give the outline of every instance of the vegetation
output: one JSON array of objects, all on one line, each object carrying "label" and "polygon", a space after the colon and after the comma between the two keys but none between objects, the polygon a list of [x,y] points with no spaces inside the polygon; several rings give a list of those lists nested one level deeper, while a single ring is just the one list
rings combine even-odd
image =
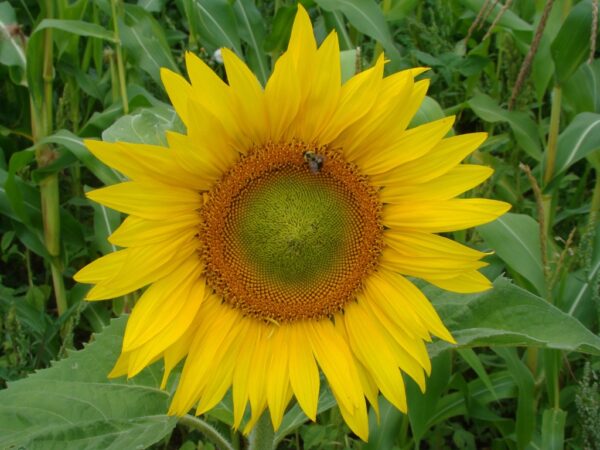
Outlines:
[{"label": "vegetation", "polygon": [[[370,441],[365,444],[348,431],[328,389],[322,390],[317,424],[310,423],[297,406],[291,407],[274,439],[280,449],[408,449],[412,448],[511,449],[598,449],[600,345],[600,71],[597,0],[382,0],[306,0],[319,42],[334,28],[340,36],[345,77],[371,65],[383,50],[388,74],[406,67],[429,66],[430,90],[412,125],[456,114],[456,133],[487,131],[490,137],[470,160],[496,169],[492,179],[470,195],[502,199],[514,205],[511,212],[492,223],[452,238],[491,253],[484,274],[495,281],[493,291],[472,295],[451,294],[423,285],[424,290],[459,343],[454,347],[434,341],[429,347],[433,368],[425,394],[407,380],[409,412],[404,416],[381,398],[379,418],[372,410]],[[15,0],[0,2],[0,386],[0,448],[86,448],[247,448],[247,438],[232,429],[230,398],[199,419],[166,417],[169,393],[159,390],[162,369],[159,362],[132,380],[105,378],[118,356],[126,316],[138,296],[131,295],[109,302],[82,302],[87,287],[74,283],[71,276],[88,262],[115,249],[106,239],[122,220],[120,214],[85,199],[84,191],[121,181],[123,177],[94,158],[82,143],[83,137],[164,144],[164,130],[183,128],[160,85],[159,67],[184,73],[184,53],[195,52],[224,77],[218,47],[229,47],[245,59],[263,84],[286,44],[297,4],[288,0],[154,0],[122,1]]]}]

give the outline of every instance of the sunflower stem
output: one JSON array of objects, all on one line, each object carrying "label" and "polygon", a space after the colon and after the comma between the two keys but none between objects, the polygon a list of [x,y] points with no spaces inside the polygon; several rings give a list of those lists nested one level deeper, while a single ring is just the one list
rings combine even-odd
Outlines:
[{"label": "sunflower stem", "polygon": [[123,56],[122,47],[119,33],[117,5],[118,0],[111,0],[111,10],[112,14],[115,45],[115,50],[117,62],[118,75],[120,91],[124,114],[129,114],[129,108],[126,84],[126,79]]},{"label": "sunflower stem", "polygon": [[221,450],[234,450],[233,446],[212,426],[203,420],[197,417],[188,414],[179,419],[179,423],[199,431]]},{"label": "sunflower stem", "polygon": [[274,441],[274,432],[268,412],[266,410],[260,418],[252,430],[249,437],[249,450],[272,450]]}]

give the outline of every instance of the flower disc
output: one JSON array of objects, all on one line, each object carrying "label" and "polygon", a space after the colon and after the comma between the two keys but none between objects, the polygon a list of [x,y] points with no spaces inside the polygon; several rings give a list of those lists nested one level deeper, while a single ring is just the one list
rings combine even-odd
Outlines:
[{"label": "flower disc", "polygon": [[255,150],[247,155],[226,174],[209,194],[209,199],[202,211],[204,222],[202,234],[205,244],[203,255],[206,261],[208,281],[227,302],[245,313],[261,319],[287,322],[301,319],[325,317],[341,310],[360,286],[363,278],[375,265],[382,246],[382,227],[380,223],[380,208],[376,193],[361,176],[334,151],[320,148],[318,155],[325,160],[321,169],[315,171],[306,160],[305,154],[313,150],[298,143],[289,145],[271,145]]}]

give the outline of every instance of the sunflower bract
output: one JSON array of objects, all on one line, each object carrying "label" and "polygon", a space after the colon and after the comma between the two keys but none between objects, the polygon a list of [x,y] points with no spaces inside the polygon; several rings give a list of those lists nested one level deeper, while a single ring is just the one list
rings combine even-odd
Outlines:
[{"label": "sunflower bract", "polygon": [[110,376],[133,376],[158,359],[165,358],[164,384],[177,362],[186,359],[169,414],[183,415],[193,408],[198,415],[213,408],[231,388],[233,398],[235,427],[240,427],[247,408],[252,414],[244,429],[249,430],[267,407],[276,430],[293,395],[309,418],[316,420],[321,370],[349,427],[363,440],[368,440],[367,400],[376,409],[378,392],[402,411],[407,410],[403,373],[414,379],[423,390],[431,367],[425,345],[432,335],[453,343],[452,337],[427,299],[405,276],[415,277],[454,292],[476,292],[490,288],[490,282],[478,272],[483,254],[437,234],[488,223],[507,211],[508,205],[498,201],[456,197],[490,177],[490,168],[459,163],[485,140],[483,132],[446,138],[455,118],[448,118],[407,129],[425,95],[429,81],[414,81],[424,69],[405,70],[384,78],[382,56],[373,67],[341,84],[339,45],[334,32],[317,48],[308,14],[299,6],[287,51],[279,59],[264,89],[244,63],[231,50],[222,51],[228,82],[224,82],[194,54],[185,55],[189,80],[164,69],[161,76],[173,105],[187,128],[187,134],[167,133],[168,147],[91,141],[85,143],[97,158],[129,177],[129,181],[90,192],[90,199],[130,215],[109,239],[123,249],[96,260],[75,275],[76,281],[94,284],[87,300],[111,299],[147,286],[128,321],[121,355]]}]

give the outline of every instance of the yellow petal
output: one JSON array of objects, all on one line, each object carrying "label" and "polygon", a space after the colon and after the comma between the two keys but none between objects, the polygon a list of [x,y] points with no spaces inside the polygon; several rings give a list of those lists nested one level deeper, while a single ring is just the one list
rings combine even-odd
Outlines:
[{"label": "yellow petal", "polygon": [[487,223],[492,221],[510,209],[511,205],[501,201],[473,198],[475,199],[453,199],[435,202],[425,201],[415,203],[411,202],[405,202],[401,204],[389,204],[384,207],[383,220],[384,224],[390,228],[439,233],[460,230]]},{"label": "yellow petal", "polygon": [[200,208],[202,203],[200,194],[195,191],[183,188],[164,185],[158,183],[136,182],[131,181],[110,186],[92,191],[86,194],[88,198],[118,211],[148,219],[156,220],[167,219],[175,215],[190,213]]},{"label": "yellow petal", "polygon": [[128,255],[121,269],[112,277],[100,282],[87,293],[86,300],[96,300],[114,298],[141,288],[168,275],[178,268],[182,263],[190,258],[197,251],[198,245],[197,241],[191,234],[182,236],[167,243],[162,243],[128,249]]},{"label": "yellow petal", "polygon": [[346,307],[344,313],[344,319],[352,351],[373,377],[379,389],[386,398],[400,410],[406,412],[406,397],[403,380],[397,365],[395,356],[389,348],[389,344],[381,335],[379,331],[359,301]]},{"label": "yellow petal", "polygon": [[305,328],[295,325],[290,325],[289,366],[290,383],[299,404],[305,413],[311,420],[316,421],[316,417],[318,404],[320,379],[317,365],[309,345],[307,343],[309,338],[304,333]]},{"label": "yellow petal", "polygon": [[385,172],[391,170],[408,161],[413,160],[425,154],[441,141],[451,128],[456,117],[452,116],[413,128],[401,134],[395,142],[391,142],[387,145],[378,146],[376,142],[370,145],[368,151],[363,152],[355,159],[364,173],[370,175]]},{"label": "yellow petal", "polygon": [[328,320],[303,322],[304,332],[308,339],[313,352],[333,392],[341,405],[349,411],[353,411],[364,403],[364,395],[362,391],[359,378],[353,361],[353,357],[347,344],[335,330],[333,324]]},{"label": "yellow petal", "polygon": [[166,240],[175,239],[190,230],[196,230],[201,220],[197,212],[179,215],[165,220],[149,220],[134,216],[128,216],[109,238],[109,242],[117,246],[126,247],[134,247],[158,243]]},{"label": "yellow petal", "polygon": [[270,339],[272,340],[272,351],[268,373],[268,378],[265,380],[267,384],[267,401],[274,430],[276,430],[280,427],[287,404],[287,393],[289,389],[290,379],[288,367],[289,361],[290,333],[288,325],[284,325],[277,328]]},{"label": "yellow petal", "polygon": [[493,169],[485,166],[473,165],[459,165],[440,177],[421,184],[404,184],[400,182],[387,184],[380,192],[380,200],[386,203],[394,203],[410,201],[416,201],[447,200],[455,197],[467,191],[480,184],[492,175]]},{"label": "yellow petal", "polygon": [[254,369],[254,362],[253,357],[257,346],[261,338],[261,332],[263,327],[255,326],[251,326],[248,330],[248,334],[242,343],[237,362],[234,369],[232,384],[233,406],[234,421],[232,426],[236,429],[239,428],[245,412],[249,397],[249,375]]},{"label": "yellow petal", "polygon": [[229,84],[236,99],[235,106],[233,113],[238,119],[240,127],[251,139],[254,144],[264,144],[268,135],[268,130],[266,125],[268,122],[264,94],[260,83],[255,76],[241,59],[237,55],[227,48],[222,48],[222,54]]},{"label": "yellow petal", "polygon": [[204,297],[204,290],[205,284],[204,280],[198,281],[203,266],[198,259],[192,257],[169,275],[156,282],[145,291],[136,304],[127,323],[123,343],[123,351],[130,351],[142,345],[152,338],[160,334],[168,325],[175,322],[182,333],[189,327]]},{"label": "yellow petal", "polygon": [[370,180],[373,184],[383,186],[394,183],[401,183],[408,184],[410,183],[421,184],[443,175],[459,164],[466,156],[474,151],[487,137],[487,133],[473,133],[445,138],[424,155],[419,158],[401,165],[394,170],[380,174],[373,175]]},{"label": "yellow petal", "polygon": [[194,92],[191,85],[180,75],[165,68],[161,68],[160,71],[161,79],[173,106],[184,124],[188,125],[188,103],[189,99],[194,97]]},{"label": "yellow petal", "polygon": [[408,280],[402,276],[386,270],[379,270],[379,276],[386,281],[380,285],[391,295],[395,296],[401,308],[407,311],[414,312],[420,321],[434,334],[440,338],[454,344],[454,340],[442,322],[434,308],[422,292]]},{"label": "yellow petal", "polygon": [[476,260],[444,258],[442,256],[418,257],[408,254],[403,254],[392,248],[387,247],[382,253],[380,262],[381,266],[396,272],[425,279],[433,278],[446,279],[457,276],[464,272],[478,269],[486,266],[487,263]]},{"label": "yellow petal", "polygon": [[378,98],[383,80],[383,73],[384,59],[382,54],[376,62],[375,66],[356,75],[351,78],[342,86],[340,94],[340,100],[332,120],[325,124],[326,128],[320,134],[319,139],[322,144],[327,144],[336,138],[345,130],[351,127],[364,116],[370,112]]},{"label": "yellow petal", "polygon": [[296,136],[305,142],[321,144],[322,145],[328,143],[321,140],[322,130],[327,127],[338,106],[341,89],[341,73],[338,38],[336,32],[331,32],[318,50],[313,65],[309,64],[313,71],[312,82],[303,89],[305,95],[295,127]]},{"label": "yellow petal", "polygon": [[277,60],[274,71],[267,83],[265,90],[265,101],[269,122],[269,137],[274,142],[278,142],[282,139],[291,137],[289,134],[289,127],[292,126],[297,115],[301,100],[300,87],[296,68],[289,53],[286,53]]},{"label": "yellow petal", "polygon": [[316,52],[316,42],[314,36],[311,22],[307,12],[301,4],[298,4],[298,10],[293,25],[287,51],[291,56],[297,67],[306,68],[313,59]]},{"label": "yellow petal", "polygon": [[440,279],[432,277],[427,279],[427,281],[443,289],[454,292],[463,293],[472,293],[481,292],[492,288],[492,283],[482,274],[473,270],[471,271],[465,272],[455,277],[446,279]]},{"label": "yellow petal", "polygon": [[134,181],[151,182],[156,181],[174,186],[181,186],[193,189],[203,189],[207,184],[199,178],[183,170],[181,166],[176,162],[172,151],[164,147],[152,145],[119,142],[113,143],[94,140],[84,140],[84,144],[96,157],[109,166],[117,170]]},{"label": "yellow petal", "polygon": [[92,262],[80,270],[73,276],[74,280],[80,283],[84,283],[95,284],[104,281],[113,277],[120,271],[128,257],[129,251],[127,250],[120,250],[106,255]]},{"label": "yellow petal", "polygon": [[[190,326],[179,339],[168,347],[163,353],[164,361],[164,370],[160,388],[165,389],[167,385],[167,382],[171,372],[180,361],[186,356],[191,345],[196,332],[195,326]],[[193,323],[197,322],[197,317],[194,317]]]}]

